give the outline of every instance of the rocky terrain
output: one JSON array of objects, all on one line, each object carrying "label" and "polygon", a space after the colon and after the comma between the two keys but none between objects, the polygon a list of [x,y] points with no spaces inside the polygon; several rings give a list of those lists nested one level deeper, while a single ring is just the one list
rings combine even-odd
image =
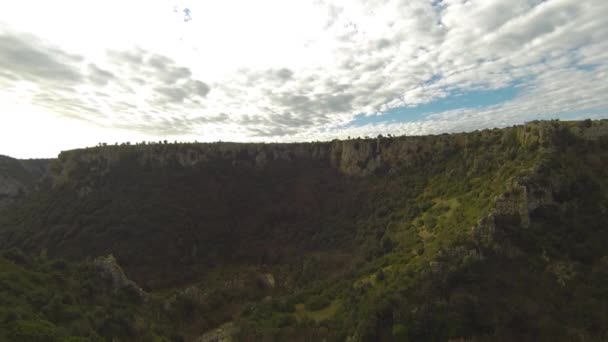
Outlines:
[{"label": "rocky terrain", "polygon": [[[112,341],[269,341],[546,340],[601,340],[608,337],[608,304],[604,289],[608,286],[608,259],[603,242],[608,236],[608,120],[576,122],[532,122],[525,125],[476,132],[414,137],[383,137],[296,144],[143,144],[97,147],[63,152],[53,161],[27,162],[7,159],[0,173],[5,193],[22,193],[10,196],[11,205],[0,213],[0,246],[5,252],[4,266],[12,276],[0,277],[1,298],[19,311],[0,311],[7,336],[25,338],[44,328],[48,335]],[[60,279],[67,279],[75,296],[55,299],[35,285],[46,276],[61,289]]]}]

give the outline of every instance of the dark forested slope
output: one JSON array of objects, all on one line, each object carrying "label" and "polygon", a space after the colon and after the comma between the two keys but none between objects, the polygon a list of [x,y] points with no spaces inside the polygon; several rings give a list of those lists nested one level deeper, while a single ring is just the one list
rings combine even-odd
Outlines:
[{"label": "dark forested slope", "polygon": [[48,167],[50,160],[46,159],[38,159],[20,160],[0,155],[0,210],[25,197],[29,193],[37,188],[42,180],[48,175]]}]

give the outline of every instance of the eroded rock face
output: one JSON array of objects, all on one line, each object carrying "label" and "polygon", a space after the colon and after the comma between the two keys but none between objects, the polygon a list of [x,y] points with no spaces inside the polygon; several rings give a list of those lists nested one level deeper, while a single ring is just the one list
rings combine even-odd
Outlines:
[{"label": "eroded rock face", "polygon": [[193,285],[178,291],[168,298],[163,302],[163,308],[166,312],[170,312],[174,304],[180,299],[185,299],[188,301],[195,303],[199,305],[204,303],[206,301],[208,294],[200,288],[194,285]]},{"label": "eroded rock face", "polygon": [[197,342],[230,342],[234,341],[234,337],[238,331],[237,327],[231,322],[224,324],[217,328],[211,331],[206,333],[194,341]]},{"label": "eroded rock face", "polygon": [[134,282],[128,278],[114,256],[110,254],[111,255],[98,257],[93,261],[93,265],[98,269],[101,277],[111,283],[112,289],[115,292],[125,289],[133,292],[141,299],[145,298],[145,292]]},{"label": "eroded rock face", "polygon": [[274,288],[276,283],[274,276],[270,273],[264,273],[263,276],[265,280],[268,287],[270,288]]},{"label": "eroded rock face", "polygon": [[487,216],[481,219],[479,223],[473,229],[473,235],[480,247],[499,250],[508,255],[513,256],[519,252],[508,245],[504,243],[505,237],[509,234],[509,229],[525,229],[529,227],[530,223],[530,216],[535,210],[544,206],[556,205],[553,194],[557,185],[552,184],[547,177],[542,175],[542,167],[536,169],[529,174],[514,181],[509,190],[497,197],[493,211]]},{"label": "eroded rock face", "polygon": [[227,162],[234,167],[241,166],[260,168],[268,168],[282,162],[312,162],[334,168],[348,176],[364,177],[377,172],[388,171],[392,168],[417,164],[433,158],[437,159],[450,153],[461,146],[464,140],[456,136],[446,136],[364,139],[311,143],[277,144],[248,144],[226,143],[166,145],[111,146],[63,152],[54,164],[53,184],[62,184],[79,177],[91,176],[102,177],[110,172],[112,166],[126,161],[142,166],[157,166],[178,165],[182,167],[193,167],[197,165],[208,163]]},{"label": "eroded rock face", "polygon": [[420,165],[428,162],[439,161],[443,158],[458,151],[466,151],[471,147],[488,142],[519,145],[528,148],[547,147],[561,139],[560,134],[565,129],[573,135],[583,139],[596,140],[608,135],[608,120],[594,121],[590,126],[582,124],[569,128],[553,122],[544,122],[532,123],[503,130],[494,129],[473,133],[445,134],[432,136],[384,137],[309,143],[214,143],[134,145],[124,146],[108,146],[62,152],[54,166],[54,180],[55,184],[64,182],[75,174],[93,174],[101,176],[107,173],[113,165],[127,160],[142,165],[166,166],[170,164],[191,167],[204,163],[227,161],[234,166],[245,166],[261,168],[273,167],[273,162],[312,161],[323,163],[336,169],[345,175],[363,177],[378,172],[390,172],[401,167]]}]

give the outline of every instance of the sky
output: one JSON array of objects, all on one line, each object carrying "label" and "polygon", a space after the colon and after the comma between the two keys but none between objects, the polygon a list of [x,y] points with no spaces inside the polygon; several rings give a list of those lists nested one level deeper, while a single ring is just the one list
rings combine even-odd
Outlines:
[{"label": "sky", "polygon": [[310,141],[363,136],[437,134],[508,126],[538,119],[608,118],[608,0],[310,0],[205,0],[181,1],[169,0],[39,1],[0,1],[0,154],[21,158],[54,157],[63,150],[105,143],[153,141],[228,141],[277,142]]}]

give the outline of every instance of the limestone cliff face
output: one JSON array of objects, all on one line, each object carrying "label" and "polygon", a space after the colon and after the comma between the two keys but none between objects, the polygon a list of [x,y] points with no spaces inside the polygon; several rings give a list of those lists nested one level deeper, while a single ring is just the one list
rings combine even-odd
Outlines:
[{"label": "limestone cliff face", "polygon": [[[561,178],[552,174],[553,168],[544,161],[538,164],[526,173],[512,180],[506,191],[495,199],[493,208],[487,216],[481,219],[473,229],[473,233],[479,247],[493,249],[511,255],[517,254],[517,250],[511,249],[509,245],[504,243],[505,237],[510,234],[509,229],[525,229],[529,227],[531,216],[537,209],[544,207],[557,207],[561,204],[556,199],[556,195],[563,186]],[[596,140],[596,136],[590,139]]]},{"label": "limestone cliff face", "polygon": [[184,167],[192,167],[201,163],[230,162],[233,166],[270,167],[277,162],[318,162],[337,169],[346,176],[364,177],[379,172],[392,172],[399,168],[440,161],[446,156],[459,151],[467,152],[471,148],[485,144],[492,145],[523,146],[527,148],[548,148],[560,141],[562,132],[584,139],[595,140],[608,136],[608,120],[589,122],[535,122],[524,125],[502,129],[494,129],[468,133],[446,134],[433,136],[385,137],[345,140],[335,140],[328,142],[282,144],[238,143],[218,143],[130,145],[99,147],[62,152],[52,166],[54,184],[61,184],[71,179],[89,175],[103,176],[115,165],[126,161],[140,165],[158,166],[177,165]]},{"label": "limestone cliff face", "polygon": [[7,207],[35,189],[48,174],[48,170],[49,160],[40,159],[20,160],[4,156],[0,156],[0,209]]},{"label": "limestone cliff face", "polygon": [[192,167],[203,163],[228,162],[235,166],[244,166],[260,168],[269,167],[278,162],[316,162],[336,169],[348,176],[367,176],[380,171],[386,172],[397,167],[409,166],[429,160],[440,159],[445,155],[463,147],[466,140],[463,135],[443,135],[437,136],[364,139],[311,143],[277,144],[255,144],[219,143],[199,144],[110,146],[62,152],[53,165],[54,184],[60,184],[72,179],[92,174],[103,176],[114,166],[127,160],[141,166],[158,166],[179,165],[183,167]]},{"label": "limestone cliff face", "polygon": [[[483,249],[490,249],[511,256],[515,256],[520,252],[508,243],[506,237],[513,234],[513,230],[529,228],[531,216],[538,208],[549,207],[558,208],[561,204],[556,199],[557,195],[564,186],[560,177],[552,174],[551,166],[541,162],[534,169],[512,181],[507,191],[495,198],[494,207],[486,217],[482,218],[472,231],[478,246]],[[597,136],[588,139],[596,140]]]},{"label": "limestone cliff face", "polygon": [[[552,167],[541,161],[535,168],[524,175],[512,180],[508,190],[496,198],[493,210],[473,228],[473,234],[479,247],[492,249],[513,257],[518,251],[505,242],[505,237],[510,234],[509,229],[527,229],[530,223],[530,215],[539,208],[550,206],[558,207],[560,203],[556,200],[556,196],[563,187],[562,181],[559,177],[551,175]],[[553,146],[557,144],[568,144],[568,138],[563,136],[563,130],[560,132],[561,125],[543,123],[535,125],[535,132],[528,128],[518,131],[518,139],[528,144],[544,146],[549,148],[544,152],[553,153]],[[568,133],[573,137],[590,141],[595,141],[608,138],[608,120],[591,122],[587,121],[568,126]]]}]

